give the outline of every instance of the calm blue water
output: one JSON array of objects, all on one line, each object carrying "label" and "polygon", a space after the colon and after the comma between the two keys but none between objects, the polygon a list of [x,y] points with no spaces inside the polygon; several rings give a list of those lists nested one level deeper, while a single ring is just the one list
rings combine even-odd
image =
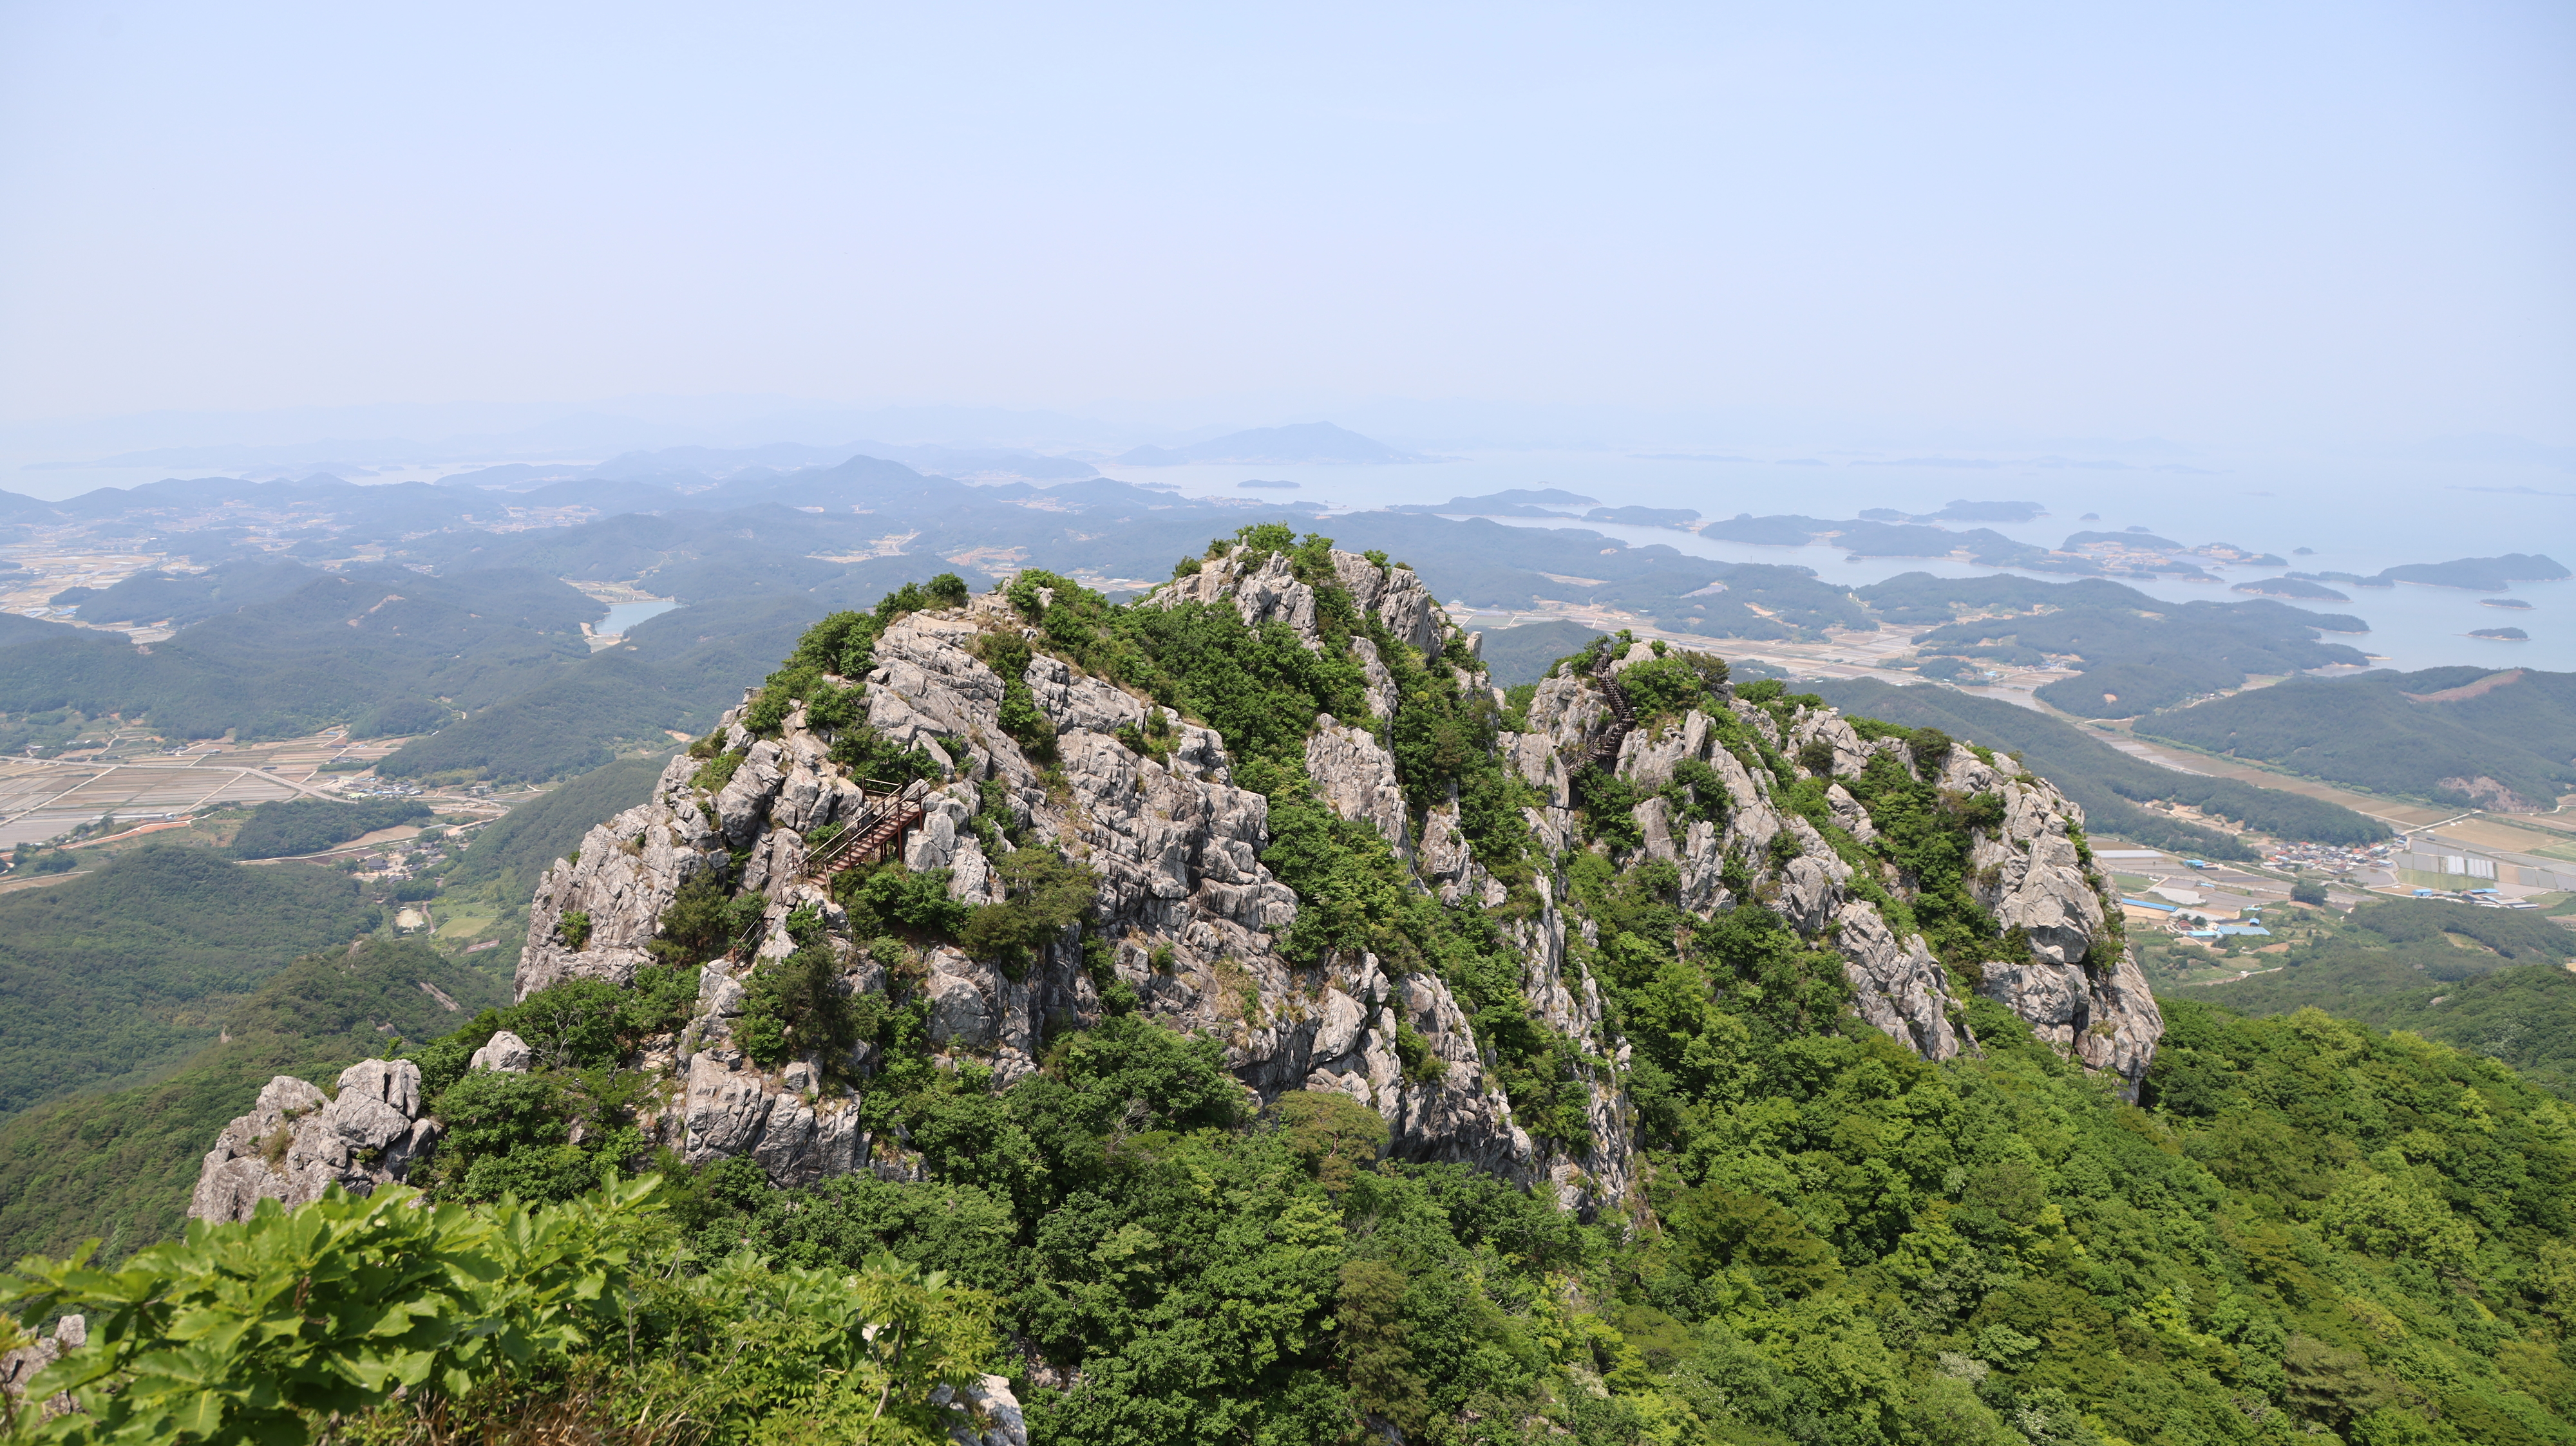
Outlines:
[{"label": "calm blue water", "polygon": [[[2576,567],[2576,475],[2523,464],[2435,464],[2311,457],[2193,458],[2190,471],[2154,470],[2154,461],[2115,465],[1884,465],[1870,459],[1819,453],[1807,462],[1666,461],[1608,452],[1483,454],[1437,464],[1102,467],[1127,481],[1175,483],[1188,495],[1312,501],[1340,511],[1438,501],[1514,488],[1562,487],[1612,505],[1690,507],[1709,517],[1786,513],[1844,519],[1872,506],[1926,514],[1954,499],[2034,501],[2049,514],[2026,524],[1979,524],[2021,541],[2056,547],[2072,532],[2140,526],[2191,547],[2220,541],[2289,558],[2293,570],[2374,574],[2388,566],[2508,553],[2543,553]],[[2401,669],[2460,664],[2576,670],[2576,581],[2516,584],[2509,594],[2535,604],[2529,611],[2482,607],[2479,592],[2411,586],[2386,589],[2337,586],[2352,602],[2307,607],[2364,619],[2368,635],[2334,637]],[[1851,563],[1834,547],[1771,548],[1721,542],[1668,530],[1574,523],[1637,543],[1662,542],[1691,554],[1731,561],[1795,563],[1830,581],[1857,586],[1913,570],[1964,578],[1996,570],[1943,561],[1883,558]],[[2204,566],[2224,580],[2216,583],[2118,581],[2160,599],[2238,601],[2230,586],[2285,569]],[[1298,481],[1297,492],[1247,492],[1234,485],[1250,475]],[[2522,644],[2470,638],[2472,629],[2518,625],[2533,636]]]},{"label": "calm blue water", "polygon": [[593,625],[596,633],[610,635],[621,634],[638,623],[672,610],[679,605],[675,599],[655,599],[641,602],[609,605],[607,618]]}]

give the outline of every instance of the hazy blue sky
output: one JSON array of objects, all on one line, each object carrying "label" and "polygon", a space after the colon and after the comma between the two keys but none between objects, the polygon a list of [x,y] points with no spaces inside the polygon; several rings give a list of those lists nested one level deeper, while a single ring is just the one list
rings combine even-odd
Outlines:
[{"label": "hazy blue sky", "polygon": [[1122,398],[1252,409],[1373,396],[1571,404],[2061,434],[2392,439],[2481,430],[2576,442],[2575,9],[2562,0],[2202,4],[994,6],[11,4],[0,15],[0,420],[396,401],[570,401],[638,392],[1071,408]]}]

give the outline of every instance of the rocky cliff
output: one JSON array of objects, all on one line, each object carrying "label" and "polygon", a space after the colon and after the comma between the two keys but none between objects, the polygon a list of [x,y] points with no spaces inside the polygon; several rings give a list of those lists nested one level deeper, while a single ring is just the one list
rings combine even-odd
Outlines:
[{"label": "rocky cliff", "polygon": [[[943,1065],[983,1064],[1001,1084],[1038,1067],[1051,1038],[1129,1009],[1215,1040],[1250,1097],[1337,1090],[1380,1115],[1397,1158],[1460,1161],[1555,1193],[1585,1213],[1642,1209],[1637,1113],[1624,1086],[1633,1056],[1599,971],[1622,944],[1603,912],[1603,877],[1654,893],[1682,916],[1672,949],[1741,908],[1776,915],[1811,956],[1837,959],[1852,1011],[1902,1046],[1934,1060],[1975,1049],[1970,991],[2020,1014],[2043,1040],[2135,1089],[2162,1027],[2065,796],[2006,757],[1851,721],[1823,706],[1712,681],[1674,702],[1677,663],[1646,643],[1561,667],[1513,717],[1418,577],[1367,556],[1222,548],[1137,606],[1171,612],[1229,608],[1251,637],[1285,643],[1355,678],[1331,713],[1279,721],[1304,747],[1248,759],[1222,732],[1119,677],[1052,589],[1024,587],[892,618],[851,675],[808,668],[796,699],[748,697],[696,756],[673,760],[651,800],[599,825],[539,885],[516,983],[521,998],[571,978],[630,985],[671,953],[667,912],[702,874],[738,901],[736,945],[695,953],[696,1001],[683,1028],[647,1039],[629,1063],[666,1080],[665,1102],[638,1123],[693,1163],[747,1155],[783,1185],[863,1170],[904,1178],[921,1168],[898,1130],[873,1136],[860,1116],[880,1045],[761,1044],[748,1022],[762,971],[824,954],[845,997],[924,1005],[929,1045]],[[210,1154],[196,1213],[234,1216],[255,1200],[392,1177],[435,1135],[394,1064],[345,1074],[338,1100],[280,1079]],[[1089,911],[1017,948],[969,948],[970,931],[884,927],[810,863],[889,800],[834,752],[853,738],[927,763],[898,858],[915,875],[941,871],[959,913],[1009,904],[1022,851],[1053,851],[1089,880]],[[1518,979],[1475,984],[1353,944],[1299,942],[1301,914],[1340,903],[1282,881],[1272,811],[1308,797],[1383,841],[1407,888],[1437,903]],[[1460,763],[1423,720],[1436,704],[1441,728],[1483,728]],[[1583,766],[1615,736],[1611,768]]]},{"label": "rocky cliff", "polygon": [[428,1152],[441,1130],[437,1121],[425,1116],[419,1068],[410,1061],[369,1060],[342,1071],[333,1095],[302,1079],[279,1075],[262,1089],[251,1112],[228,1123],[205,1158],[188,1213],[193,1218],[222,1221],[248,1218],[261,1199],[276,1199],[289,1210],[317,1199],[334,1183],[364,1195],[380,1184],[405,1178],[412,1164]]}]

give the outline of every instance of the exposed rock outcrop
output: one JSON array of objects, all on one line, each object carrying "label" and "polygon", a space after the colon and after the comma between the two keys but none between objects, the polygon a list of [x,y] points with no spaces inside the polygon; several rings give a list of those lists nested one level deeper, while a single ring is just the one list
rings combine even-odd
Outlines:
[{"label": "exposed rock outcrop", "polygon": [[[0,1354],[0,1389],[16,1402],[23,1402],[29,1384],[38,1373],[62,1358],[65,1353],[86,1344],[86,1322],[84,1314],[66,1314],[57,1320],[50,1334],[41,1336],[29,1344]],[[47,1420],[69,1412],[75,1407],[68,1393],[58,1393],[42,1404],[41,1415]]]},{"label": "exposed rock outcrop", "polygon": [[1308,740],[1305,752],[1307,770],[1324,800],[1339,816],[1372,824],[1401,857],[1411,858],[1413,851],[1405,804],[1393,759],[1370,733],[1323,717]]},{"label": "exposed rock outcrop", "polygon": [[227,1125],[205,1158],[188,1212],[191,1218],[219,1221],[247,1219],[261,1199],[276,1199],[289,1210],[319,1198],[334,1182],[362,1196],[383,1183],[400,1181],[435,1142],[441,1126],[423,1113],[420,1070],[409,1061],[367,1060],[348,1068],[338,1077],[336,1098],[305,1080],[279,1075],[263,1088],[252,1111]]},{"label": "exposed rock outcrop", "polygon": [[[667,1101],[641,1124],[691,1162],[748,1157],[784,1185],[861,1171],[913,1179],[922,1167],[905,1142],[859,1128],[874,1046],[759,1065],[737,1040],[754,971],[798,949],[787,920],[805,908],[837,961],[843,991],[921,1001],[930,1048],[945,1062],[979,1061],[1003,1085],[1037,1068],[1053,1035],[1100,1021],[1105,990],[1164,1023],[1217,1040],[1234,1075],[1262,1102],[1295,1089],[1339,1091],[1379,1113],[1398,1159],[1460,1161],[1536,1187],[1587,1213],[1643,1210],[1633,1108],[1621,1084],[1628,1057],[1585,961],[1600,957],[1599,925],[1565,890],[1585,849],[1621,870],[1669,867],[1670,897],[1702,920],[1757,903],[1841,964],[1860,1018],[1928,1059],[1975,1049],[1962,1004],[1970,987],[2012,1008],[2059,1050],[2136,1088],[2162,1023],[2103,903],[2106,883],[2080,848],[2080,810],[2041,778],[1964,746],[1924,758],[1823,708],[1716,694],[1621,731],[1599,678],[1573,670],[1538,685],[1522,731],[1502,733],[1494,752],[1530,791],[1519,800],[1536,856],[1512,865],[1479,859],[1455,795],[1415,811],[1384,739],[1403,735],[1390,655],[1474,656],[1413,573],[1334,552],[1332,579],[1383,632],[1353,643],[1371,716],[1314,720],[1301,760],[1323,804],[1385,837],[1418,888],[1452,908],[1482,907],[1517,970],[1527,1014],[1559,1040],[1551,1120],[1534,1130],[1503,1089],[1504,1061],[1447,981],[1348,947],[1318,956],[1284,949],[1301,902],[1270,868],[1271,799],[1244,786],[1219,734],[1048,651],[1047,637],[1002,594],[897,619],[875,638],[866,676],[826,681],[856,691],[865,726],[896,748],[919,748],[939,771],[895,857],[910,871],[945,870],[948,896],[969,906],[1001,903],[1015,850],[1046,845],[1091,871],[1098,884],[1084,925],[1033,943],[1011,968],[932,937],[864,939],[807,864],[824,828],[861,817],[871,787],[831,760],[836,735],[793,708],[771,737],[752,737],[742,708],[725,715],[718,760],[675,759],[648,801],[596,827],[539,884],[516,984],[522,997],[570,977],[632,982],[678,890],[708,870],[759,905],[746,936],[700,960],[693,1017],[640,1062],[666,1076]],[[308,1199],[327,1182],[393,1179],[436,1131],[391,1085],[359,1088],[380,1110],[349,1106],[281,1078],[209,1157],[199,1213],[230,1219],[259,1198]],[[1863,798],[1884,798],[1892,767],[1906,790],[1965,820],[1972,901],[1998,922],[1997,959],[1944,962],[1906,920],[1924,885],[1871,846],[1883,832]],[[1145,606],[1217,605],[1322,650],[1340,606],[1309,558],[1229,553],[1153,592]],[[1631,791],[1634,837],[1577,811],[1576,775],[1597,754]],[[475,1056],[476,1069],[531,1068],[526,1042],[502,1034]],[[1657,656],[1640,644],[1616,661],[1623,673]],[[1462,686],[1487,686],[1471,661]]]},{"label": "exposed rock outcrop", "polygon": [[944,1385],[934,1389],[930,1399],[934,1405],[949,1407],[957,1417],[949,1427],[950,1439],[958,1446],[1028,1446],[1029,1438],[1021,1407],[1005,1376],[986,1375],[960,1392]]}]

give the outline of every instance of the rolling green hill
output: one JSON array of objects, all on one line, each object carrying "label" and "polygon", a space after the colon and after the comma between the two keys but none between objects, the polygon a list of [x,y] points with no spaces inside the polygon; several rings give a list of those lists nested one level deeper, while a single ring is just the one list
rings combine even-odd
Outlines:
[{"label": "rolling green hill", "polygon": [[268,859],[311,854],[374,831],[430,817],[430,806],[414,800],[389,799],[350,803],[309,797],[256,804],[231,844],[234,856],[243,859]]},{"label": "rolling green hill", "polygon": [[2576,674],[2520,669],[2495,672],[2473,667],[2447,667],[2408,673],[2382,671],[2339,679],[2299,678],[2141,720],[2134,731],[2376,792],[2415,795],[2455,806],[2552,807],[2560,794],[2576,790]]},{"label": "rolling green hill", "polygon": [[[296,960],[271,974],[255,992],[233,1001],[222,1017],[231,1039],[206,1045],[156,1083],[50,1101],[0,1123],[0,1259],[13,1260],[28,1252],[66,1253],[86,1237],[108,1237],[111,1255],[178,1234],[202,1156],[224,1124],[245,1111],[269,1078],[288,1073],[328,1086],[340,1070],[360,1059],[387,1054],[400,1041],[433,1037],[507,997],[506,983],[416,943],[372,941],[355,951],[339,946]],[[420,986],[426,981],[458,1005],[453,1012]]]},{"label": "rolling green hill", "polygon": [[298,590],[216,615],[142,651],[120,636],[90,633],[0,647],[0,712],[21,713],[71,707],[94,717],[112,712],[146,720],[169,737],[290,737],[354,717],[395,698],[444,698],[465,709],[484,705],[525,688],[527,668],[587,655],[578,624],[601,616],[602,607],[550,577],[522,571],[486,571],[434,578],[397,567],[364,567],[337,574],[315,574]]},{"label": "rolling green hill", "polygon": [[[2277,1015],[2312,1007],[2384,1028],[2403,1029],[2504,1062],[2542,1086],[2576,1100],[2576,975],[2564,966],[2576,953],[2576,935],[2535,913],[2484,909],[2451,902],[2391,900],[2360,905],[2347,918],[2320,911],[2282,911],[2269,922],[2293,944],[2280,955],[2239,953],[2235,962],[2274,970],[2235,982],[2175,988],[2158,981],[2159,997],[2202,999],[2248,1015]],[[2148,940],[2144,956],[2151,976],[2160,975],[2178,949]]]},{"label": "rolling green hill", "polygon": [[2388,826],[2338,805],[2279,790],[2158,767],[2121,752],[2061,720],[1997,700],[1930,686],[1897,688],[1872,680],[1802,684],[1847,712],[1917,727],[1929,726],[2003,751],[2015,751],[2085,808],[2088,828],[2153,846],[2218,859],[2249,860],[2257,856],[2253,849],[2219,832],[2137,806],[2146,800],[2188,804],[2278,838],[2331,843],[2367,843],[2389,836]]},{"label": "rolling green hill", "polygon": [[0,897],[0,1090],[0,1114],[13,1113],[52,1096],[127,1082],[173,1065],[217,1037],[220,1021],[271,976],[299,955],[375,930],[380,913],[344,874],[304,865],[245,867],[206,850],[147,846],[119,856],[91,874],[42,889]]},{"label": "rolling green hill", "polygon": [[523,904],[550,863],[574,850],[589,828],[647,800],[669,757],[669,752],[615,761],[571,780],[536,801],[518,807],[501,820],[479,831],[446,878],[452,888],[496,883],[503,898]]},{"label": "rolling green hill", "polygon": [[1996,578],[1947,580],[1911,574],[1856,590],[1854,595],[1908,622],[1967,607],[2002,613],[1937,626],[1917,639],[1922,654],[1990,659],[2021,666],[2038,666],[2055,657],[2075,657],[2080,676],[2046,685],[2038,695],[2054,707],[2081,717],[2128,718],[2243,684],[2249,675],[2284,675],[2327,665],[2365,663],[2366,656],[2348,645],[2320,641],[2319,631],[2364,632],[2368,626],[2356,618],[2312,613],[2275,601],[2166,603],[2100,578],[2060,585]]},{"label": "rolling green hill", "polygon": [[1603,634],[1596,630],[1570,621],[1556,621],[1486,631],[1482,637],[1480,655],[1497,685],[1508,687],[1538,682],[1557,659],[1580,651]]},{"label": "rolling green hill", "polygon": [[689,607],[662,614],[630,630],[628,643],[534,677],[525,689],[427,737],[413,740],[376,767],[385,777],[468,776],[508,782],[539,782],[595,769],[627,750],[668,745],[666,729],[701,734],[764,673],[756,660],[788,649],[800,631],[826,610],[823,603],[803,593],[783,592]]}]

